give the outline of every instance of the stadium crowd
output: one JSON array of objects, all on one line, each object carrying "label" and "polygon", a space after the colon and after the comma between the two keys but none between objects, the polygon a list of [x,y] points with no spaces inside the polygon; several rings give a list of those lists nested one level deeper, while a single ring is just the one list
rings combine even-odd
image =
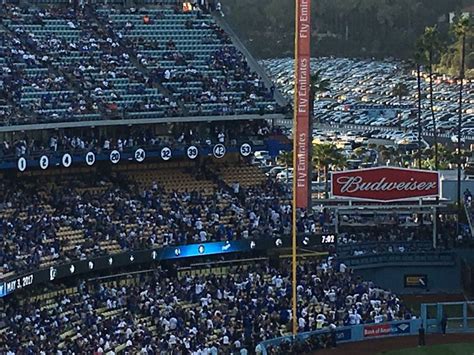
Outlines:
[{"label": "stadium crowd", "polygon": [[[57,305],[49,308],[39,300],[18,305],[16,298],[6,302],[4,322],[7,329],[1,333],[0,338],[4,353],[91,353],[102,354],[120,348],[143,354],[171,353],[194,354],[245,354],[262,352],[259,342],[288,333],[291,325],[291,284],[290,263],[283,260],[277,268],[265,262],[242,266],[235,266],[224,275],[211,272],[205,276],[192,276],[188,274],[172,277],[157,269],[153,275],[134,284],[110,286],[94,282],[81,282],[76,293],[59,295],[47,303]],[[410,319],[413,315],[394,294],[355,277],[349,269],[342,269],[330,258],[320,264],[314,261],[302,262],[298,267],[298,331],[306,331],[348,325],[383,322],[400,319]]]},{"label": "stadium crowd", "polygon": [[[58,6],[50,8],[22,7],[3,3],[0,13],[0,20],[8,30],[0,30],[0,91],[5,99],[0,108],[5,117],[4,124],[124,118],[173,117],[187,115],[222,115],[275,112],[278,108],[273,99],[274,87],[266,88],[258,75],[251,70],[245,57],[232,44],[228,35],[209,16],[198,11],[185,14],[178,8],[169,14],[164,6],[162,11],[144,8],[130,8],[120,11],[110,7],[73,9]],[[166,40],[161,41],[163,29],[160,25],[156,26],[150,21],[145,28],[142,19],[146,17],[158,23],[162,20],[164,25],[175,16],[183,16],[187,19],[182,29],[178,23],[171,30],[179,39],[173,39],[172,35]],[[202,41],[213,47],[201,52],[188,49],[186,40],[195,41],[196,30],[202,31]],[[132,15],[131,21],[115,22],[113,15]],[[150,49],[161,53],[155,56],[146,52]]]},{"label": "stadium crowd", "polygon": [[[340,228],[338,236],[338,251],[341,256],[357,256],[371,254],[394,253],[419,252],[426,252],[434,250],[432,242],[433,238],[433,226],[431,221],[424,221],[423,224],[411,223],[396,223],[388,225],[368,225],[364,226],[360,225],[356,226],[345,225]],[[438,234],[438,249],[449,249],[460,245],[470,240],[470,230],[468,225],[461,224],[459,234],[457,234],[456,223],[453,219],[445,215],[441,215],[437,226]]]},{"label": "stadium crowd", "polygon": [[354,227],[342,227],[338,235],[338,251],[341,255],[352,256],[357,256],[369,254],[395,253],[399,252],[401,253],[415,251],[423,252],[432,250],[432,225],[421,225],[412,227],[397,225],[386,226]]},{"label": "stadium crowd", "polygon": [[[233,240],[266,236],[280,236],[289,231],[291,210],[286,191],[278,184],[271,182],[250,188],[228,185],[219,178],[219,174],[203,168],[199,172],[193,171],[199,182],[216,180],[211,192],[189,189],[165,188],[155,180],[148,186],[139,185],[134,176],[127,176],[122,174],[100,175],[48,177],[44,179],[28,180],[3,179],[1,183],[0,206],[2,221],[0,228],[0,263],[3,267],[3,274],[13,271],[18,272],[51,263],[107,254],[112,251],[126,250],[211,241]],[[64,231],[76,234],[77,238],[67,239],[63,237]]]},{"label": "stadium crowd", "polygon": [[[0,226],[0,262],[3,276],[64,261],[77,260],[129,250],[198,243],[211,241],[254,240],[264,237],[278,238],[291,233],[291,201],[289,192],[285,186],[263,176],[257,183],[249,185],[241,184],[235,180],[225,180],[224,165],[206,165],[184,168],[179,172],[190,179],[181,186],[175,171],[160,170],[160,174],[150,173],[148,180],[142,181],[140,173],[92,173],[87,175],[57,176],[29,179],[4,178],[1,183],[0,198],[0,215],[2,219]],[[356,256],[377,253],[403,253],[413,251],[432,251],[431,227],[419,228],[395,227],[381,229],[373,228],[342,229],[338,236],[338,256],[343,257]],[[307,234],[332,232],[334,227],[334,216],[325,211],[311,215],[301,212],[297,221],[298,234]],[[156,180],[161,176],[169,180]]]},{"label": "stadium crowd", "polygon": [[74,131],[52,132],[48,139],[44,139],[42,134],[28,133],[17,134],[9,140],[4,140],[0,152],[0,161],[22,157],[33,157],[45,154],[52,155],[59,153],[73,153],[93,151],[97,153],[106,152],[116,149],[121,152],[128,149],[135,149],[141,147],[160,147],[181,148],[191,145],[199,147],[208,147],[214,144],[221,143],[227,146],[234,146],[244,141],[248,142],[252,140],[262,140],[274,133],[278,133],[278,129],[271,129],[265,120],[259,121],[247,121],[223,122],[212,126],[206,125],[202,127],[198,124],[176,124],[165,127],[166,131],[161,133],[153,133],[153,127],[147,127],[136,129],[125,134],[119,133],[114,136],[109,136],[89,130],[88,132],[80,131]]}]

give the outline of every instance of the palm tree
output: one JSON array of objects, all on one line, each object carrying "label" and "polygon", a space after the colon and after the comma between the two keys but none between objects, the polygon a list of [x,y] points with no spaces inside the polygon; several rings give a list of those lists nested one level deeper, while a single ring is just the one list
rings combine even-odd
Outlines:
[{"label": "palm tree", "polygon": [[399,100],[399,105],[401,105],[402,98],[409,95],[409,91],[407,86],[406,84],[402,82],[398,82],[393,88],[392,91],[392,95],[398,98]]},{"label": "palm tree", "polygon": [[457,136],[458,141],[457,144],[457,207],[458,211],[457,226],[457,233],[459,234],[460,225],[459,224],[461,213],[461,166],[462,162],[461,160],[462,138],[461,130],[462,126],[462,112],[463,88],[463,84],[465,73],[466,42],[466,37],[471,28],[470,17],[459,16],[461,17],[454,23],[452,31],[461,42],[461,57],[459,73],[460,84],[459,93],[458,121]]},{"label": "palm tree", "polygon": [[437,26],[431,27],[426,27],[423,36],[423,47],[428,58],[429,79],[430,109],[432,118],[433,126],[433,137],[435,150],[434,155],[434,165],[436,171],[439,167],[438,160],[438,141],[436,121],[434,110],[433,95],[433,65],[435,64],[435,60],[439,54],[442,47]]},{"label": "palm tree", "polygon": [[[406,84],[402,82],[398,82],[393,88],[392,90],[392,94],[393,96],[398,98],[399,102],[399,106],[401,107],[402,99],[404,97],[409,95],[409,91],[407,86]],[[398,125],[400,128],[401,124],[401,116],[400,118],[401,113],[401,109],[400,107],[399,109],[399,118]]]},{"label": "palm tree", "polygon": [[318,170],[318,178],[322,169],[324,175],[325,181],[325,198],[329,197],[328,196],[328,187],[329,180],[328,176],[331,169],[344,168],[346,165],[346,160],[344,156],[338,148],[333,144],[323,144],[314,144],[312,151],[312,159],[314,167]]},{"label": "palm tree", "polygon": [[[318,70],[311,75],[310,82],[310,108],[309,131],[312,135],[313,127],[313,120],[315,116],[314,111],[314,102],[319,92],[324,92],[329,91],[330,85],[330,80],[322,78],[322,70]],[[313,159],[313,151],[311,148],[309,151],[309,160],[312,161]],[[310,180],[312,180],[312,171],[310,175]]]},{"label": "palm tree", "polygon": [[416,41],[415,48],[414,59],[416,64],[417,76],[417,112],[418,146],[418,153],[417,151],[418,159],[418,168],[421,169],[422,167],[422,136],[421,113],[422,109],[421,104],[421,97],[422,93],[421,86],[421,69],[422,65],[426,63],[426,54],[424,50],[422,38],[421,38]]},{"label": "palm tree", "polygon": [[285,166],[286,170],[286,182],[289,183],[288,174],[288,172],[289,168],[293,167],[293,151],[281,151],[277,158],[278,162],[284,166]]},{"label": "palm tree", "polygon": [[314,74],[311,75],[310,94],[310,107],[311,117],[314,117],[314,102],[316,99],[318,93],[322,92],[326,92],[330,90],[330,80],[328,79],[323,79],[322,76],[322,72],[321,70],[317,70]]},{"label": "palm tree", "polygon": [[387,164],[389,160],[390,160],[392,155],[389,149],[385,146],[380,146],[379,150],[380,158],[384,164]]}]

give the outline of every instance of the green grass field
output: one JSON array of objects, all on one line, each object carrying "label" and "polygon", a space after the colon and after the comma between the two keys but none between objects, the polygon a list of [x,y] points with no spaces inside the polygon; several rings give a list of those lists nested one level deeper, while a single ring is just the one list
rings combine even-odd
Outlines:
[{"label": "green grass field", "polygon": [[402,349],[378,353],[381,355],[445,355],[474,355],[474,341],[473,343],[469,343],[449,344],[420,347]]}]

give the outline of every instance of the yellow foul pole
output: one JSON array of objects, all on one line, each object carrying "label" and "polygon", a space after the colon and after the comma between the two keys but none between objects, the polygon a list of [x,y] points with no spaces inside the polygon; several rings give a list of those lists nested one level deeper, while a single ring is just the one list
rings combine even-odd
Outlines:
[{"label": "yellow foul pole", "polygon": [[296,219],[297,215],[296,192],[296,185],[297,177],[296,179],[297,165],[297,133],[298,121],[297,117],[298,83],[298,42],[299,0],[295,0],[295,38],[294,42],[295,49],[294,72],[294,103],[293,108],[294,112],[293,119],[293,170],[292,193],[292,333],[294,337],[297,333],[298,329],[297,308],[297,278],[296,274],[297,268],[297,242]]},{"label": "yellow foul pole", "polygon": [[293,180],[292,233],[292,325],[293,335],[296,335],[298,330],[297,307],[297,227],[297,207],[306,210],[309,208],[310,190],[311,192],[309,154],[312,132],[310,132],[310,50],[311,28],[311,0],[295,0],[295,72],[294,79],[295,83],[294,100],[293,143]]}]

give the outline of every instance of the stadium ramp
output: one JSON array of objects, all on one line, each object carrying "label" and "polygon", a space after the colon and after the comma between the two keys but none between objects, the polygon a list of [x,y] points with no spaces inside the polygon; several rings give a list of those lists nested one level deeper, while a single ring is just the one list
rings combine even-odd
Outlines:
[{"label": "stadium ramp", "polygon": [[215,21],[230,37],[234,46],[240,51],[244,54],[251,69],[254,71],[263,79],[265,86],[269,88],[273,86],[275,87],[274,98],[279,105],[283,107],[289,103],[281,92],[264,69],[253,56],[230,25],[219,12],[213,12],[212,15]]}]

